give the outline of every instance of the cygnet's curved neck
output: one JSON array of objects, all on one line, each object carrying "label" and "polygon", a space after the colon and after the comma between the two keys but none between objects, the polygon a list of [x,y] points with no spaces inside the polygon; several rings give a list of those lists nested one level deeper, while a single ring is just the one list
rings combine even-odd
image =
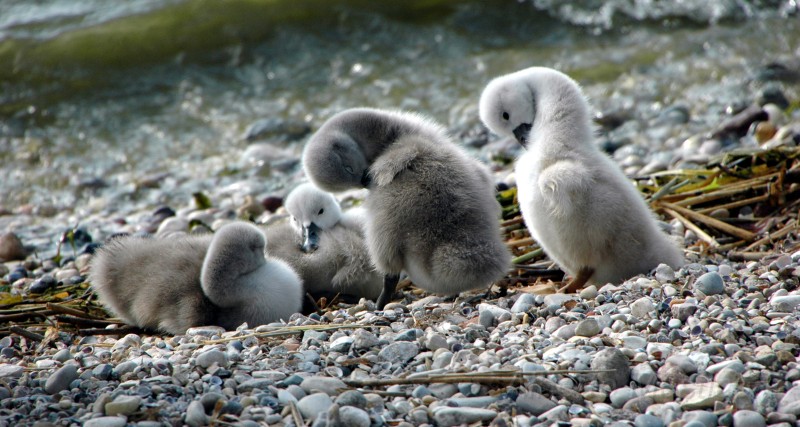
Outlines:
[{"label": "cygnet's curved neck", "polygon": [[404,135],[412,134],[424,136],[428,135],[432,139],[439,138],[445,131],[438,126],[420,116],[410,113],[384,111],[367,108],[360,108],[347,111],[341,114],[332,121],[331,125],[337,127],[350,136],[362,149],[368,163],[371,163],[391,145]]},{"label": "cygnet's curved neck", "polygon": [[576,85],[570,81],[558,79],[546,81],[546,85],[536,84],[531,88],[535,101],[535,117],[530,135],[529,150],[537,150],[543,157],[556,158],[570,157],[577,151],[581,151],[587,148],[587,141],[592,141],[592,130],[588,103]]}]

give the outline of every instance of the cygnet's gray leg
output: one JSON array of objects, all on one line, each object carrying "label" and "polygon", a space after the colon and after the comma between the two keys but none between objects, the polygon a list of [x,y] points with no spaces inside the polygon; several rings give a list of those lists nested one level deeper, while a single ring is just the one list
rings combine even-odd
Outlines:
[{"label": "cygnet's gray leg", "polygon": [[575,277],[572,278],[565,286],[558,290],[559,293],[572,293],[576,292],[584,287],[587,282],[591,277],[594,273],[594,269],[590,267],[581,267],[578,271]]},{"label": "cygnet's gray leg", "polygon": [[399,274],[397,275],[390,275],[388,274],[384,276],[384,284],[382,292],[378,298],[376,303],[379,310],[382,310],[390,301],[395,291],[400,278]]}]

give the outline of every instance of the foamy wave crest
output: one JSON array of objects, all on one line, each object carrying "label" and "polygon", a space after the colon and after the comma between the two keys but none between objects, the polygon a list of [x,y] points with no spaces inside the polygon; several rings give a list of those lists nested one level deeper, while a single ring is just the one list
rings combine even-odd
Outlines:
[{"label": "foamy wave crest", "polygon": [[778,13],[785,16],[798,13],[798,0],[775,0],[755,1],[733,0],[687,0],[675,1],[653,0],[581,0],[566,2],[559,0],[530,0],[536,8],[547,12],[556,18],[574,25],[599,27],[605,29],[610,29],[621,22],[634,21],[661,21],[674,19],[713,24],[723,21],[747,19],[766,13]]}]

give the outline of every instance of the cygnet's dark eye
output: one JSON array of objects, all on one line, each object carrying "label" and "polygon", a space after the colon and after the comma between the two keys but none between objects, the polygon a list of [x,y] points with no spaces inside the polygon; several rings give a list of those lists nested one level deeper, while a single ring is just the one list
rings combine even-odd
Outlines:
[{"label": "cygnet's dark eye", "polygon": [[321,208],[318,213],[318,215],[322,215],[324,212],[324,208]]},{"label": "cygnet's dark eye", "polygon": [[508,113],[503,111],[502,116],[504,120],[509,120],[510,117]]},{"label": "cygnet's dark eye", "polygon": [[346,166],[348,165],[344,166],[344,168],[348,173],[353,174],[353,168],[350,166]]}]

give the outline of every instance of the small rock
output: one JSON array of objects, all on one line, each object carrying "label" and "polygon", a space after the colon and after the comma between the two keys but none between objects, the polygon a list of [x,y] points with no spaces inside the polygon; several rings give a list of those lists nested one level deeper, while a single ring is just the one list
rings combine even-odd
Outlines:
[{"label": "small rock", "polygon": [[44,389],[48,394],[55,394],[63,390],[65,390],[69,387],[70,383],[79,377],[76,364],[67,364],[56,371],[47,378]]},{"label": "small rock", "polygon": [[780,401],[777,408],[777,412],[790,413],[798,414],[790,411],[790,409],[797,408],[800,403],[800,386],[794,386],[786,392]]},{"label": "small rock", "polygon": [[650,365],[649,363],[642,363],[635,366],[631,369],[631,379],[639,384],[644,386],[649,385],[655,385],[658,379],[656,373]]},{"label": "small rock", "polygon": [[630,304],[631,315],[640,319],[650,319],[655,311],[655,304],[647,297],[642,297]]},{"label": "small rock", "polygon": [[0,379],[13,379],[20,378],[23,374],[24,370],[25,369],[21,366],[10,364],[0,364]]},{"label": "small rock", "polygon": [[439,334],[435,333],[429,333],[424,340],[424,344],[426,348],[432,351],[435,351],[441,348],[447,349],[449,346],[445,337]]},{"label": "small rock", "polygon": [[311,376],[305,378],[299,386],[307,393],[310,394],[316,392],[322,392],[327,394],[330,396],[335,396],[339,395],[339,389],[346,389],[347,387],[343,381],[337,378],[318,376]]},{"label": "small rock", "polygon": [[108,380],[112,376],[113,372],[113,366],[106,363],[104,363],[99,365],[92,370],[92,376],[98,379],[103,380]]},{"label": "small rock", "polygon": [[652,399],[646,396],[640,396],[632,399],[628,401],[624,404],[622,410],[637,413],[645,413],[648,407],[655,403]]},{"label": "small rock", "polygon": [[126,417],[112,416],[102,416],[104,417],[93,418],[88,420],[83,423],[83,427],[124,427],[127,425],[127,421]]},{"label": "small rock", "polygon": [[4,262],[16,260],[24,260],[27,256],[29,252],[24,246],[18,236],[12,232],[5,232],[0,234],[0,262]]},{"label": "small rock", "polygon": [[766,421],[763,415],[755,411],[747,410],[738,410],[733,415],[733,427],[766,427]]},{"label": "small rock", "polygon": [[786,295],[784,296],[776,296],[770,299],[770,303],[776,311],[785,312],[793,312],[800,304],[800,295]]},{"label": "small rock", "polygon": [[724,283],[722,277],[716,272],[708,272],[699,277],[694,284],[694,288],[706,295],[718,295],[724,293]]},{"label": "small rock", "polygon": [[53,276],[49,274],[45,274],[30,285],[29,290],[32,294],[41,294],[52,288],[57,287],[57,281]]},{"label": "small rock", "polygon": [[535,298],[531,293],[522,292],[511,308],[511,313],[523,313],[529,311],[535,304]]},{"label": "small rock", "polygon": [[754,409],[763,415],[766,415],[774,411],[778,406],[778,400],[776,394],[770,390],[761,390],[756,396],[754,402]]},{"label": "small rock", "polygon": [[55,353],[55,354],[52,359],[58,362],[63,363],[71,359],[72,355],[69,349],[70,348],[64,348]]},{"label": "small rock", "polygon": [[724,368],[715,374],[714,381],[724,388],[727,384],[736,384],[742,380],[742,375],[734,369],[728,368]]},{"label": "small rock", "polygon": [[738,391],[731,400],[735,410],[754,410],[754,406],[753,402],[755,397],[750,393],[743,391]]},{"label": "small rock", "polygon": [[596,298],[598,294],[598,290],[596,286],[594,285],[590,285],[580,290],[579,295],[581,299],[586,300],[592,300]]},{"label": "small rock", "polygon": [[395,342],[388,345],[381,350],[378,355],[380,358],[391,363],[404,363],[416,356],[419,352],[419,348],[416,342],[408,342],[402,341],[400,342]]},{"label": "small rock", "polygon": [[544,327],[545,331],[551,334],[558,330],[560,328],[566,325],[566,321],[562,318],[557,316],[552,316],[547,319]]},{"label": "small rock", "polygon": [[634,421],[634,427],[664,427],[664,422],[660,419],[652,415],[646,414],[637,415]]},{"label": "small rock", "polygon": [[352,333],[353,341],[352,346],[357,349],[364,349],[371,348],[379,344],[379,340],[375,334],[364,329],[358,329]]},{"label": "small rock", "polygon": [[209,418],[206,414],[202,403],[198,400],[194,400],[188,405],[185,416],[185,423],[192,427],[199,427],[204,426],[208,424]]},{"label": "small rock", "polygon": [[630,400],[635,398],[637,395],[636,391],[628,387],[623,387],[612,391],[609,396],[612,406],[616,408],[622,408],[624,404]]},{"label": "small rock", "polygon": [[675,281],[675,273],[672,267],[666,264],[659,264],[655,270],[655,279],[662,283],[667,283]]},{"label": "small rock", "polygon": [[685,410],[704,409],[713,408],[715,402],[723,401],[723,393],[721,388],[715,383],[700,383],[702,384],[697,384],[693,391],[682,400],[681,404],[681,408]]},{"label": "small rock", "polygon": [[575,335],[579,336],[588,337],[592,337],[600,333],[601,329],[596,319],[592,318],[588,318],[579,322],[576,326],[575,331]]},{"label": "small rock", "polygon": [[141,403],[142,399],[140,396],[136,396],[120,395],[111,402],[107,403],[105,406],[105,411],[106,415],[131,415],[136,411]]},{"label": "small rock", "polygon": [[604,372],[596,374],[598,381],[609,386],[613,389],[627,385],[630,380],[631,372],[629,360],[618,348],[607,348],[597,353],[592,360],[591,365],[591,370],[611,370],[611,372]]},{"label": "small rock", "polygon": [[342,336],[333,341],[329,346],[329,350],[334,352],[345,353],[349,350],[352,345],[354,341],[354,338],[349,336]]},{"label": "small rock", "polygon": [[352,406],[364,409],[366,407],[367,401],[363,394],[359,391],[355,390],[348,390],[343,392],[336,397],[335,402],[337,404],[341,407]]},{"label": "small rock", "polygon": [[329,395],[325,393],[315,393],[304,397],[297,402],[297,407],[305,418],[313,420],[320,414],[327,412],[329,408],[333,405],[333,402]]},{"label": "small rock", "polygon": [[480,422],[487,422],[492,420],[497,416],[497,412],[489,409],[471,408],[445,407],[438,407],[434,412],[433,418],[438,426],[453,426],[465,424],[470,424]]},{"label": "small rock", "polygon": [[519,395],[516,401],[517,407],[521,410],[536,416],[540,415],[557,406],[557,404],[541,394],[533,392],[527,392]]},{"label": "small rock", "polygon": [[369,415],[365,410],[352,406],[344,406],[339,409],[339,419],[343,426],[364,427],[368,427],[372,424]]},{"label": "small rock", "polygon": [[693,422],[698,427],[714,427],[719,424],[717,416],[713,413],[708,411],[704,411],[697,410],[683,413],[682,419],[687,422],[687,426]]},{"label": "small rock", "polygon": [[479,313],[479,321],[485,328],[489,328],[495,324],[511,318],[511,312],[492,304],[481,303],[478,305]]},{"label": "small rock", "polygon": [[206,351],[202,353],[197,356],[196,361],[197,365],[201,367],[206,369],[210,367],[215,363],[221,367],[228,367],[228,358],[225,352],[221,351],[217,349],[212,349]]},{"label": "small rock", "polygon": [[575,336],[575,332],[577,325],[576,323],[570,323],[563,326],[557,329],[553,334],[555,336],[564,340],[568,340]]}]

